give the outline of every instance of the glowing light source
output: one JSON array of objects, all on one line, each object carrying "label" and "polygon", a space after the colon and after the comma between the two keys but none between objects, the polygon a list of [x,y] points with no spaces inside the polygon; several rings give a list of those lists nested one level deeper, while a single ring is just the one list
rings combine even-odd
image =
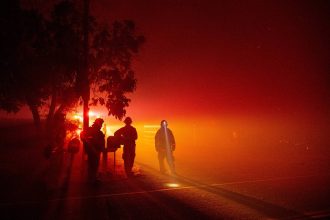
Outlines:
[{"label": "glowing light source", "polygon": [[88,113],[89,117],[94,118],[100,118],[101,117],[99,113],[93,111],[89,111]]},{"label": "glowing light source", "polygon": [[83,117],[79,115],[75,115],[72,117],[76,120],[80,120],[78,121],[81,122],[83,121]]},{"label": "glowing light source", "polygon": [[164,184],[167,186],[173,188],[175,188],[181,186],[177,183],[166,183],[168,184]]},{"label": "glowing light source", "polygon": [[88,113],[89,117],[92,117],[96,115],[93,111],[89,111]]},{"label": "glowing light source", "polygon": [[[96,118],[100,118],[101,116],[102,115],[98,112],[90,111],[88,112],[89,118],[89,124],[92,124],[93,122]],[[78,124],[83,123],[84,119],[83,117],[83,113],[82,112],[78,112],[78,113],[73,114],[72,119],[77,121],[80,123]],[[78,130],[77,133],[79,132],[80,133]]]}]

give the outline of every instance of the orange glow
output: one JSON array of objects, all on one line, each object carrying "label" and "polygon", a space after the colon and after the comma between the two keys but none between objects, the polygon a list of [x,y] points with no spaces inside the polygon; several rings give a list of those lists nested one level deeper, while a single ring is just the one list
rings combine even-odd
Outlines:
[{"label": "orange glow", "polygon": [[82,129],[80,128],[79,127],[76,131],[76,133],[78,136],[79,138],[81,131],[82,133]]},{"label": "orange glow", "polygon": [[104,131],[104,127],[102,129],[103,132],[105,133],[106,137],[111,136],[113,136],[115,131],[119,129],[121,126],[122,125],[104,125],[104,124],[102,125],[107,127],[105,129]]},{"label": "orange glow", "polygon": [[73,119],[80,121],[78,122],[83,122],[83,117],[80,115],[77,114],[73,116]]},{"label": "orange glow", "polygon": [[88,113],[89,117],[91,117],[94,118],[92,117],[99,118],[100,118],[100,114],[93,111],[89,111]]},{"label": "orange glow", "polygon": [[159,125],[145,125],[142,127],[147,128],[159,128]]},{"label": "orange glow", "polygon": [[177,183],[169,183],[165,184],[167,187],[175,188],[181,186]]},{"label": "orange glow", "polygon": [[[96,118],[100,118],[101,116],[102,115],[98,112],[93,111],[89,111],[88,116],[89,114],[89,124],[92,124]],[[80,111],[76,113],[71,116],[72,119],[79,122],[80,126],[82,126],[83,120],[83,113]]]},{"label": "orange glow", "polygon": [[[297,172],[287,161],[294,161],[298,164],[303,162],[312,148],[307,134],[311,129],[308,122],[301,121],[298,123],[294,120],[285,120],[285,124],[281,118],[261,117],[246,117],[240,116],[223,118],[206,116],[197,118],[168,118],[169,126],[175,136],[176,144],[176,149],[174,152],[175,162],[178,174],[183,174],[199,173],[203,175],[208,172],[211,180],[212,176],[219,176],[222,171],[230,173],[241,173],[245,175],[253,175],[256,177],[261,176],[266,163],[267,166],[273,165],[284,174],[290,175]],[[133,126],[137,127],[138,135],[136,150],[136,160],[153,168],[159,170],[158,160],[154,140],[155,135],[160,126],[159,122],[164,118],[160,118],[159,121],[146,121],[142,122],[138,121],[133,122]],[[314,131],[314,135],[323,133]],[[301,128],[306,126],[306,130]]]}]

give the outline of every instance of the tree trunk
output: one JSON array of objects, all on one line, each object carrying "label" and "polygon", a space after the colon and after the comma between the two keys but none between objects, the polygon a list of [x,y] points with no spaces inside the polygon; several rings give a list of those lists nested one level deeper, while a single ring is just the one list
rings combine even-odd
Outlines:
[{"label": "tree trunk", "polygon": [[46,130],[50,130],[49,129],[51,126],[52,122],[55,112],[55,110],[57,102],[57,95],[56,90],[54,87],[52,93],[50,108],[49,106],[49,111],[47,117],[46,126]]},{"label": "tree trunk", "polygon": [[62,114],[67,107],[67,105],[68,104],[64,103],[62,104],[61,104],[59,108],[58,108],[54,114],[54,115],[61,114]]},{"label": "tree trunk", "polygon": [[36,126],[37,132],[39,132],[41,131],[41,123],[40,116],[38,108],[38,106],[30,101],[27,102],[29,103],[27,103],[29,107],[33,117],[35,128]]},{"label": "tree trunk", "polygon": [[89,114],[88,116],[89,109],[89,105],[88,107],[90,96],[90,89],[88,79],[88,64],[89,44],[88,46],[89,38],[88,22],[89,14],[89,0],[84,0],[84,7],[83,28],[84,38],[83,45],[84,53],[83,57],[84,57],[83,63],[82,78],[82,82],[83,87],[82,89],[83,95],[82,93],[83,105],[83,129],[86,130],[89,126]]}]

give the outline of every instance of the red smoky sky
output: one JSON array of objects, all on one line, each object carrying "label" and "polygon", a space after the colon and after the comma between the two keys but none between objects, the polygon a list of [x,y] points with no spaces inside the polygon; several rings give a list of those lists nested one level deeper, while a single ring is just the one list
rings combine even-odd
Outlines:
[{"label": "red smoky sky", "polygon": [[146,36],[146,41],[134,64],[138,81],[137,91],[131,97],[132,101],[127,114],[137,118],[162,118],[175,115],[180,116],[221,115],[264,115],[314,117],[329,117],[329,57],[330,50],[329,5],[329,1],[284,1],[186,0],[90,0],[92,14],[104,22],[111,22],[116,19],[133,19],[136,23],[138,32]]},{"label": "red smoky sky", "polygon": [[93,13],[100,18],[108,21],[127,18],[135,20],[139,32],[145,35],[147,40],[135,64],[138,80],[137,90],[132,97],[132,103],[127,113],[139,116],[159,116],[173,114],[185,115],[226,114],[270,114],[296,116],[328,115],[329,93],[329,24],[329,4],[325,1],[242,1],[158,0],[122,0],[104,1],[91,1]]}]

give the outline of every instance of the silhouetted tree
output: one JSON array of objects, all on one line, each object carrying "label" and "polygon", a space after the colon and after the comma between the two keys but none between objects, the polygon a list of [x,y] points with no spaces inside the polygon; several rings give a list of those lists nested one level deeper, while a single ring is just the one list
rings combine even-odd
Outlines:
[{"label": "silhouetted tree", "polygon": [[32,113],[36,126],[40,126],[40,109],[47,109],[47,124],[51,125],[54,115],[64,113],[78,103],[83,91],[83,86],[87,84],[93,88],[91,104],[102,104],[108,109],[109,114],[121,119],[126,113],[125,109],[128,105],[130,100],[126,97],[126,93],[133,92],[136,86],[136,81],[131,63],[133,58],[138,52],[140,47],[144,41],[144,37],[136,34],[134,23],[130,21],[115,22],[110,26],[99,26],[93,17],[89,17],[89,50],[88,60],[89,64],[88,73],[88,82],[81,83],[80,77],[82,73],[83,46],[82,14],[71,1],[65,0],[54,6],[50,19],[45,19],[37,11],[20,9],[19,1],[6,0],[0,3],[1,7],[0,23],[2,30],[0,37],[1,46],[0,61],[1,80],[0,85],[0,108],[10,112],[16,112],[24,105],[28,105]]},{"label": "silhouetted tree", "polygon": [[62,114],[75,103],[77,102],[79,96],[76,92],[76,88],[77,76],[80,70],[81,58],[82,51],[81,44],[81,36],[82,32],[81,23],[81,13],[75,9],[74,5],[68,1],[63,1],[56,5],[55,5],[51,15],[51,20],[47,22],[47,32],[49,36],[48,53],[49,66],[52,66],[49,75],[51,80],[50,89],[51,87],[50,100],[47,118],[47,127],[51,126],[55,114]]},{"label": "silhouetted tree", "polygon": [[43,18],[38,12],[31,10],[22,10],[19,6],[19,1],[7,1],[2,2],[0,17],[0,23],[2,31],[0,37],[1,46],[0,59],[1,76],[0,93],[0,107],[9,112],[17,112],[24,104],[28,105],[32,113],[36,127],[40,127],[40,117],[38,109],[48,97],[47,89],[45,89],[47,85],[47,78],[43,71],[46,66],[43,61],[44,57],[44,43],[46,43],[44,32],[45,26]]},{"label": "silhouetted tree", "polygon": [[125,108],[127,107],[130,101],[124,94],[132,92],[136,89],[136,81],[132,67],[132,60],[135,54],[137,54],[141,45],[144,41],[144,37],[135,35],[135,26],[133,22],[127,20],[122,22],[114,22],[111,27],[104,27],[96,33],[93,39],[92,54],[94,54],[91,68],[92,72],[90,81],[93,88],[93,95],[92,99],[94,104],[100,103],[101,105],[105,105],[109,113],[120,119],[126,114]]}]

